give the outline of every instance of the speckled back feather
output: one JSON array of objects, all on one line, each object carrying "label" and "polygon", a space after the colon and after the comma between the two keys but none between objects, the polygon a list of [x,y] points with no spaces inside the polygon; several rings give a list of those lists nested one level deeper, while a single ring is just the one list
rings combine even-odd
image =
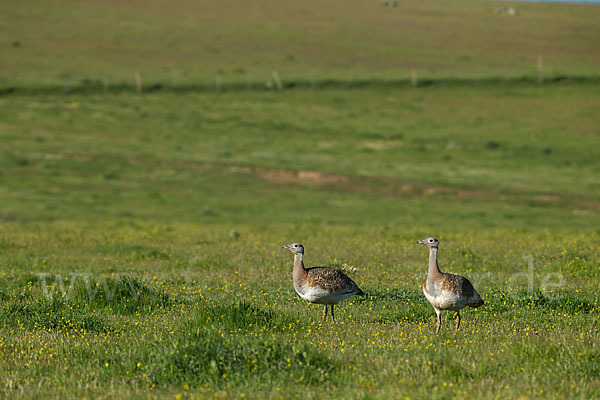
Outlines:
[{"label": "speckled back feather", "polygon": [[351,293],[357,295],[364,295],[364,292],[357,286],[355,282],[341,271],[337,269],[326,267],[315,267],[307,269],[307,282],[309,286],[313,287],[317,286],[329,291],[335,292],[342,291]]},{"label": "speckled back feather", "polygon": [[473,303],[467,304],[472,307],[476,307],[480,306],[484,304],[483,300],[481,299],[471,283],[468,279],[462,276],[449,273],[442,273],[439,282],[442,290],[448,290],[458,294],[459,295],[468,298],[473,298],[477,293],[477,295],[474,299]]}]

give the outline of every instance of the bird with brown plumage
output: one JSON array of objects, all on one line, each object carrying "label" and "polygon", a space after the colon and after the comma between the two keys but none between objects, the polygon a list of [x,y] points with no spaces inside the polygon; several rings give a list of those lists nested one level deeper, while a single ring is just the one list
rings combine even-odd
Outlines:
[{"label": "bird with brown plumage", "polygon": [[335,321],[334,314],[334,306],[347,298],[355,295],[364,296],[365,294],[356,284],[356,283],[341,271],[337,269],[326,267],[305,268],[303,263],[304,247],[301,243],[292,243],[282,247],[291,251],[294,255],[293,280],[294,289],[301,298],[312,303],[324,305],[323,320],[327,317],[328,305],[331,307],[331,318],[333,322]]},{"label": "bird with brown plumage", "polygon": [[426,282],[422,285],[423,293],[436,312],[438,325],[437,324],[436,335],[441,327],[441,311],[444,310],[456,311],[456,331],[460,326],[460,310],[467,306],[475,308],[483,305],[484,303],[479,294],[468,279],[462,276],[448,273],[441,272],[438,266],[437,256],[439,245],[438,239],[431,237],[416,242],[428,247],[430,252],[429,257],[429,267]]}]

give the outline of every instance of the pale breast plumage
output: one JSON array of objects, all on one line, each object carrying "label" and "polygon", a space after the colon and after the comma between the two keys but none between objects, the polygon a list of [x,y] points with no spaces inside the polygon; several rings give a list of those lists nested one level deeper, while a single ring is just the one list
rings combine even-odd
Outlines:
[{"label": "pale breast plumage", "polygon": [[431,295],[424,287],[423,291],[426,298],[433,307],[442,310],[450,310],[455,311],[459,310],[463,308],[468,304],[467,299],[461,296],[457,293],[453,291],[449,290],[441,289],[437,290],[435,296]]},{"label": "pale breast plumage", "polygon": [[306,285],[302,286],[297,285],[299,286],[295,286],[296,291],[301,298],[312,303],[321,304],[331,304],[335,305],[347,298],[355,294],[353,291],[332,291],[324,289],[319,286],[310,286]]}]

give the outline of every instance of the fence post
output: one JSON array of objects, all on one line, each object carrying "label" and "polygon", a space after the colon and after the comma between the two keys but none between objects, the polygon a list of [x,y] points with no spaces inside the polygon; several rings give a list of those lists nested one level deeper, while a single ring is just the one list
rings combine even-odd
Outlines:
[{"label": "fence post", "polygon": [[411,84],[413,87],[417,87],[418,85],[418,79],[417,70],[415,69],[411,69]]},{"label": "fence post", "polygon": [[139,94],[143,93],[142,92],[142,81],[141,74],[138,72],[135,73],[136,91]]},{"label": "fence post", "polygon": [[279,91],[283,89],[282,83],[279,76],[278,71],[273,71],[273,77],[275,84]]}]

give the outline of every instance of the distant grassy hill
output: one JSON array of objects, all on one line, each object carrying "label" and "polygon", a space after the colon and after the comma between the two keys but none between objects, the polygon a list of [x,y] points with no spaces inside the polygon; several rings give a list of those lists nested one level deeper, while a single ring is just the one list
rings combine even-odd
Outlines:
[{"label": "distant grassy hill", "polygon": [[138,1],[62,1],[26,0],[0,3],[1,55],[0,86],[78,85],[83,81],[97,81],[105,84],[134,83],[134,74],[139,73],[144,85],[159,83],[173,85],[196,83],[223,85],[248,82],[265,84],[276,70],[283,81],[336,79],[347,80],[374,79],[408,79],[410,70],[415,69],[422,78],[466,77],[470,78],[535,76],[540,55],[545,75],[590,76],[600,72],[600,7],[596,5],[568,4],[512,3],[518,9],[518,16],[503,15],[497,11],[508,4],[501,2],[428,0],[416,2],[397,2],[394,7],[377,0],[309,0],[290,2],[270,0],[236,1],[172,1],[160,0]]}]

